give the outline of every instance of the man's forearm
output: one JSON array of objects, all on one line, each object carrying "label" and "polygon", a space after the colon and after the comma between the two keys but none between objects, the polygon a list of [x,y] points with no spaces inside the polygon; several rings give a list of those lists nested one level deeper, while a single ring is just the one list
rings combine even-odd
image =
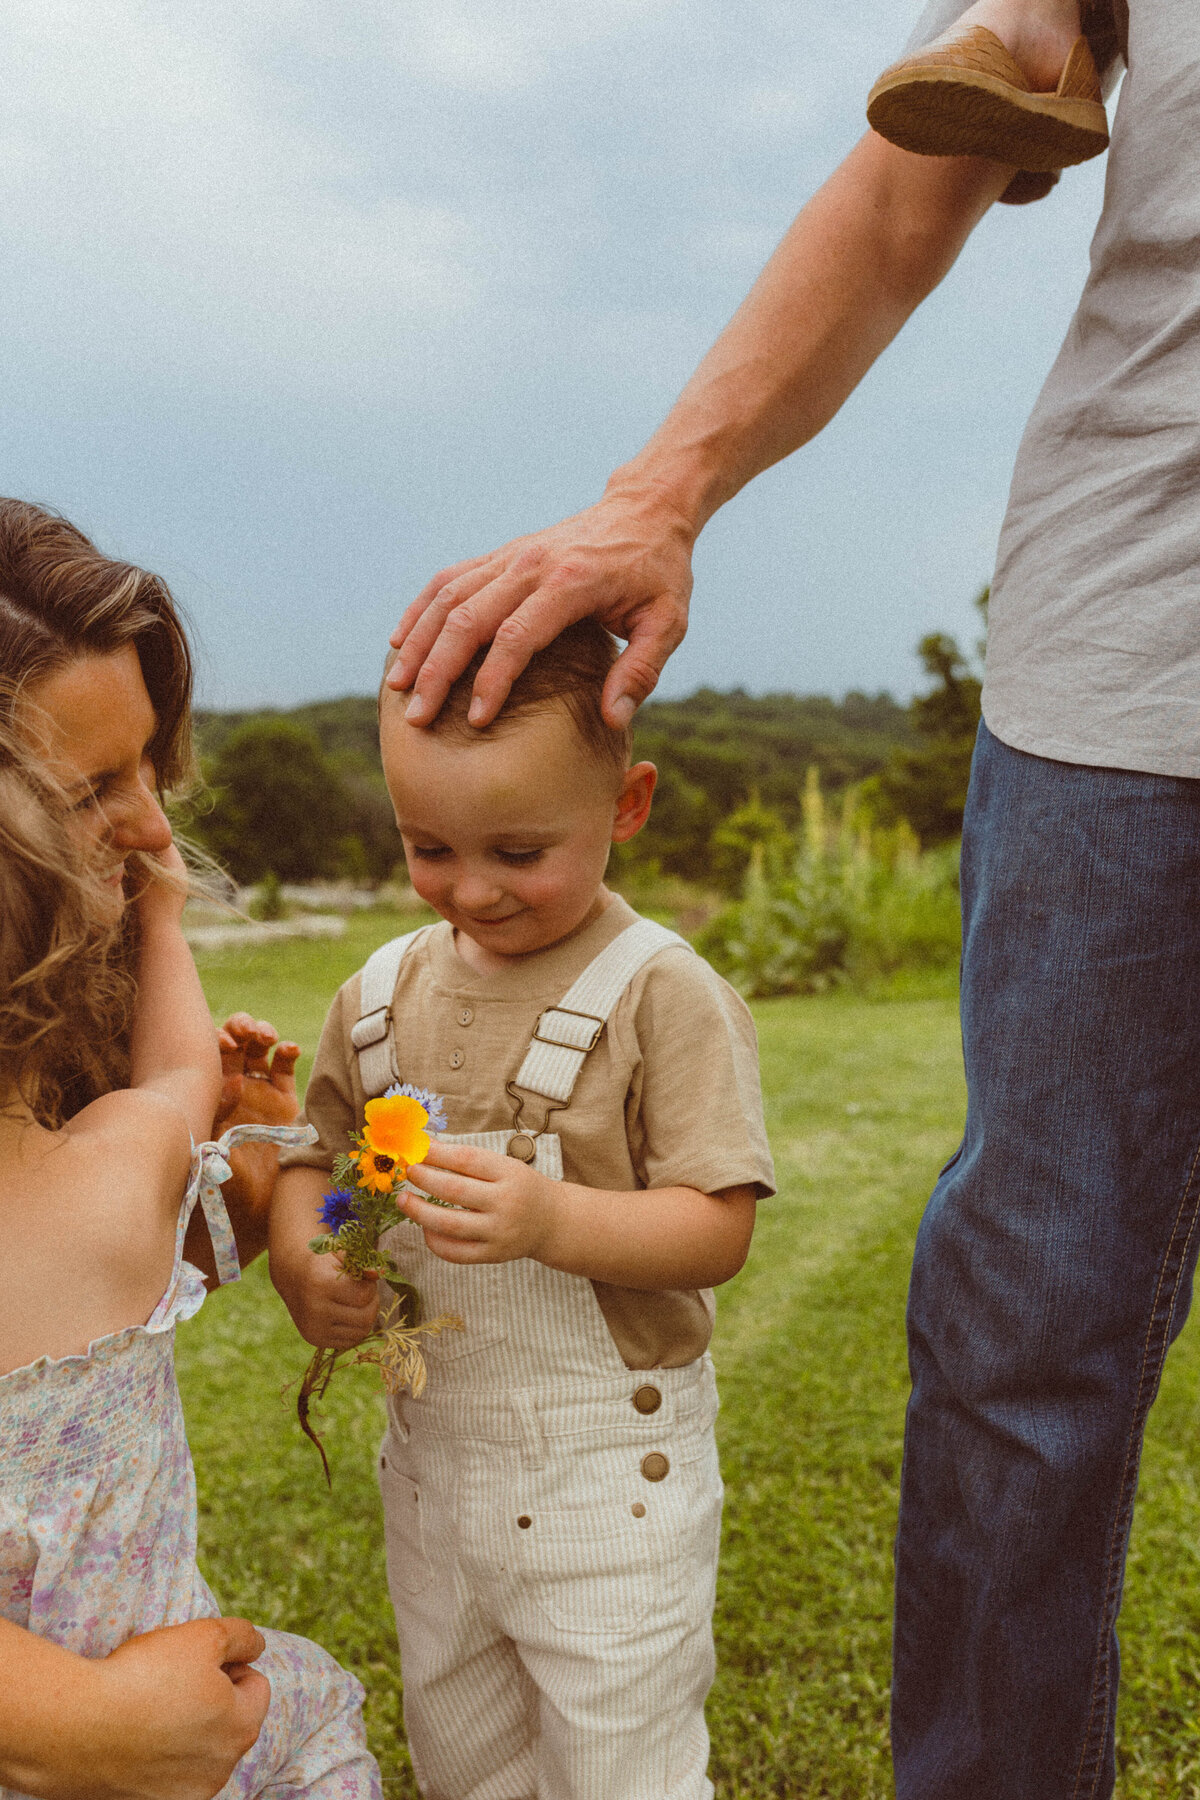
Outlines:
[{"label": "man's forearm", "polygon": [[869,132],[798,216],[741,307],[698,368],[663,425],[636,458],[613,474],[608,491],[644,496],[648,505],[673,514],[692,537],[746,482],[811,439],[827,424],[923,299],[948,272],[969,234],[1012,176],[1011,169],[979,160],[911,156]]}]

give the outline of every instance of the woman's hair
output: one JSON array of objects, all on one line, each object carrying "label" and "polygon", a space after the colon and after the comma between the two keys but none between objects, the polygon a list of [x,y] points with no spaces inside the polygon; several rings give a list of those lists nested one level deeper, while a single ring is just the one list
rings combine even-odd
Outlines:
[{"label": "woman's hair", "polygon": [[69,808],[50,775],[34,763],[22,745],[21,716],[36,685],[79,658],[135,649],[157,722],[148,749],[161,797],[196,778],[191,728],[192,658],[176,604],[162,578],[104,554],[63,517],[30,503],[0,497],[0,1099],[17,1091],[43,1123],[56,1125],[96,1096],[128,1081],[128,1029],[134,992],[135,925],[130,908],[120,923],[105,922],[87,847],[71,827]]},{"label": "woman's hair", "polygon": [[11,723],[27,689],[78,658],[112,653],[133,645],[157,721],[148,750],[162,793],[195,777],[191,732],[192,660],[184,629],[170,591],[160,577],[102,553],[63,517],[30,503],[0,497],[0,722]]},{"label": "woman's hair", "polygon": [[54,1128],[86,1101],[128,1080],[127,1030],[134,992],[121,923],[98,907],[99,886],[88,844],[72,826],[69,803],[45,770],[34,764],[16,732],[0,723],[0,1105],[18,1095],[42,1123]]}]

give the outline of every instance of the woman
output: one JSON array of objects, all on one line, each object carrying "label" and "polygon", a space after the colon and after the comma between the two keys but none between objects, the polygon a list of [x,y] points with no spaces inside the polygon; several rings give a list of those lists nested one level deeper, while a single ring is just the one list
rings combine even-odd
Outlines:
[{"label": "woman", "polygon": [[[190,651],[170,593],[156,576],[103,555],[68,522],[31,504],[0,499],[0,722],[33,736],[37,752],[72,793],[81,828],[110,856],[114,906],[122,910],[140,858],[166,850],[172,839],[162,800],[193,778]],[[271,1698],[267,1681],[247,1666],[263,1647],[258,1632],[243,1620],[215,1619],[183,1624],[131,1640],[106,1659],[79,1659],[0,1619],[0,1786],[53,1800],[197,1800],[215,1794],[257,1736]],[[238,1123],[282,1124],[295,1115],[295,1045],[277,1045],[274,1029],[238,1013],[221,1030],[226,1080],[212,1135]],[[95,1030],[79,1035],[72,1065],[55,1071],[47,1102],[66,1117],[97,1095],[123,1083],[129,1054],[118,1021],[97,1020]],[[265,1203],[274,1171],[257,1148],[241,1153],[225,1192],[243,1263],[263,1248]],[[187,1243],[189,1259],[211,1269],[211,1252],[199,1233]]]}]

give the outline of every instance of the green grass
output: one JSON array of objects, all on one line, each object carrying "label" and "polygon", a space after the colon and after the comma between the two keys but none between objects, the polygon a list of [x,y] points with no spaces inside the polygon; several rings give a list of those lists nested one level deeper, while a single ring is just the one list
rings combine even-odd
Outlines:
[{"label": "green grass", "polygon": [[[902,1309],[913,1236],[929,1185],[959,1136],[963,1099],[955,1003],[944,982],[896,981],[886,999],[843,996],[762,1002],[756,1009],[781,1194],[763,1207],[748,1269],[723,1292],[715,1351],[723,1398],[720,1432],[727,1491],[725,1540],[717,1622],[720,1670],[710,1705],[714,1778],[722,1800],[877,1800],[891,1792],[886,1730],[891,1553],[906,1385]],[[257,1264],[240,1287],[215,1296],[180,1337],[180,1369],[201,1491],[201,1562],[224,1607],[320,1639],[367,1683],[371,1738],[394,1800],[417,1794],[403,1747],[397,1657],[385,1585],[373,1461],[383,1410],[368,1372],[346,1377],[324,1413],[336,1480],[330,1496],[281,1388],[299,1374],[307,1355]],[[1200,1347],[1190,1329],[1173,1352],[1148,1441],[1122,1627],[1126,1679],[1120,1726],[1121,1800],[1200,1800]],[[215,1012],[244,1004],[311,1046],[328,997],[376,943],[411,921],[360,916],[345,939],[210,956],[201,967]]]}]

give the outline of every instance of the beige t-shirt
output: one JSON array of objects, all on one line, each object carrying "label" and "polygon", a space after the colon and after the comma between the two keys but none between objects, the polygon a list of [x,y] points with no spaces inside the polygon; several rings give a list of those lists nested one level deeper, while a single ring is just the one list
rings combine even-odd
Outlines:
[{"label": "beige t-shirt", "polygon": [[[565,1179],[600,1189],[627,1191],[685,1184],[708,1193],[748,1185],[764,1197],[774,1192],[774,1171],[764,1125],[754,1025],[745,1003],[699,955],[682,948],[660,952],[631,982],[586,1061],[566,1109],[554,1109],[547,1125],[561,1137]],[[638,915],[618,896],[595,921],[558,944],[498,971],[480,975],[457,954],[452,926],[441,921],[413,946],[402,961],[392,1003],[395,1061],[402,1078],[444,1096],[450,1132],[475,1133],[513,1128],[513,1104],[505,1089],[521,1065],[541,1012],[561,1000],[580,972]],[[597,1299],[622,1358],[631,1369],[683,1366],[704,1352],[711,1335],[714,1306],[710,1291],[640,1291],[595,1282]],[[306,1165],[326,1170],[363,1122],[364,1095],[350,1033],[359,1016],[359,974],[340,988],[325,1023],[306,1097],[305,1117],[320,1133],[315,1146],[283,1155],[284,1166]],[[527,1098],[521,1124],[545,1129],[547,1101]]]}]

